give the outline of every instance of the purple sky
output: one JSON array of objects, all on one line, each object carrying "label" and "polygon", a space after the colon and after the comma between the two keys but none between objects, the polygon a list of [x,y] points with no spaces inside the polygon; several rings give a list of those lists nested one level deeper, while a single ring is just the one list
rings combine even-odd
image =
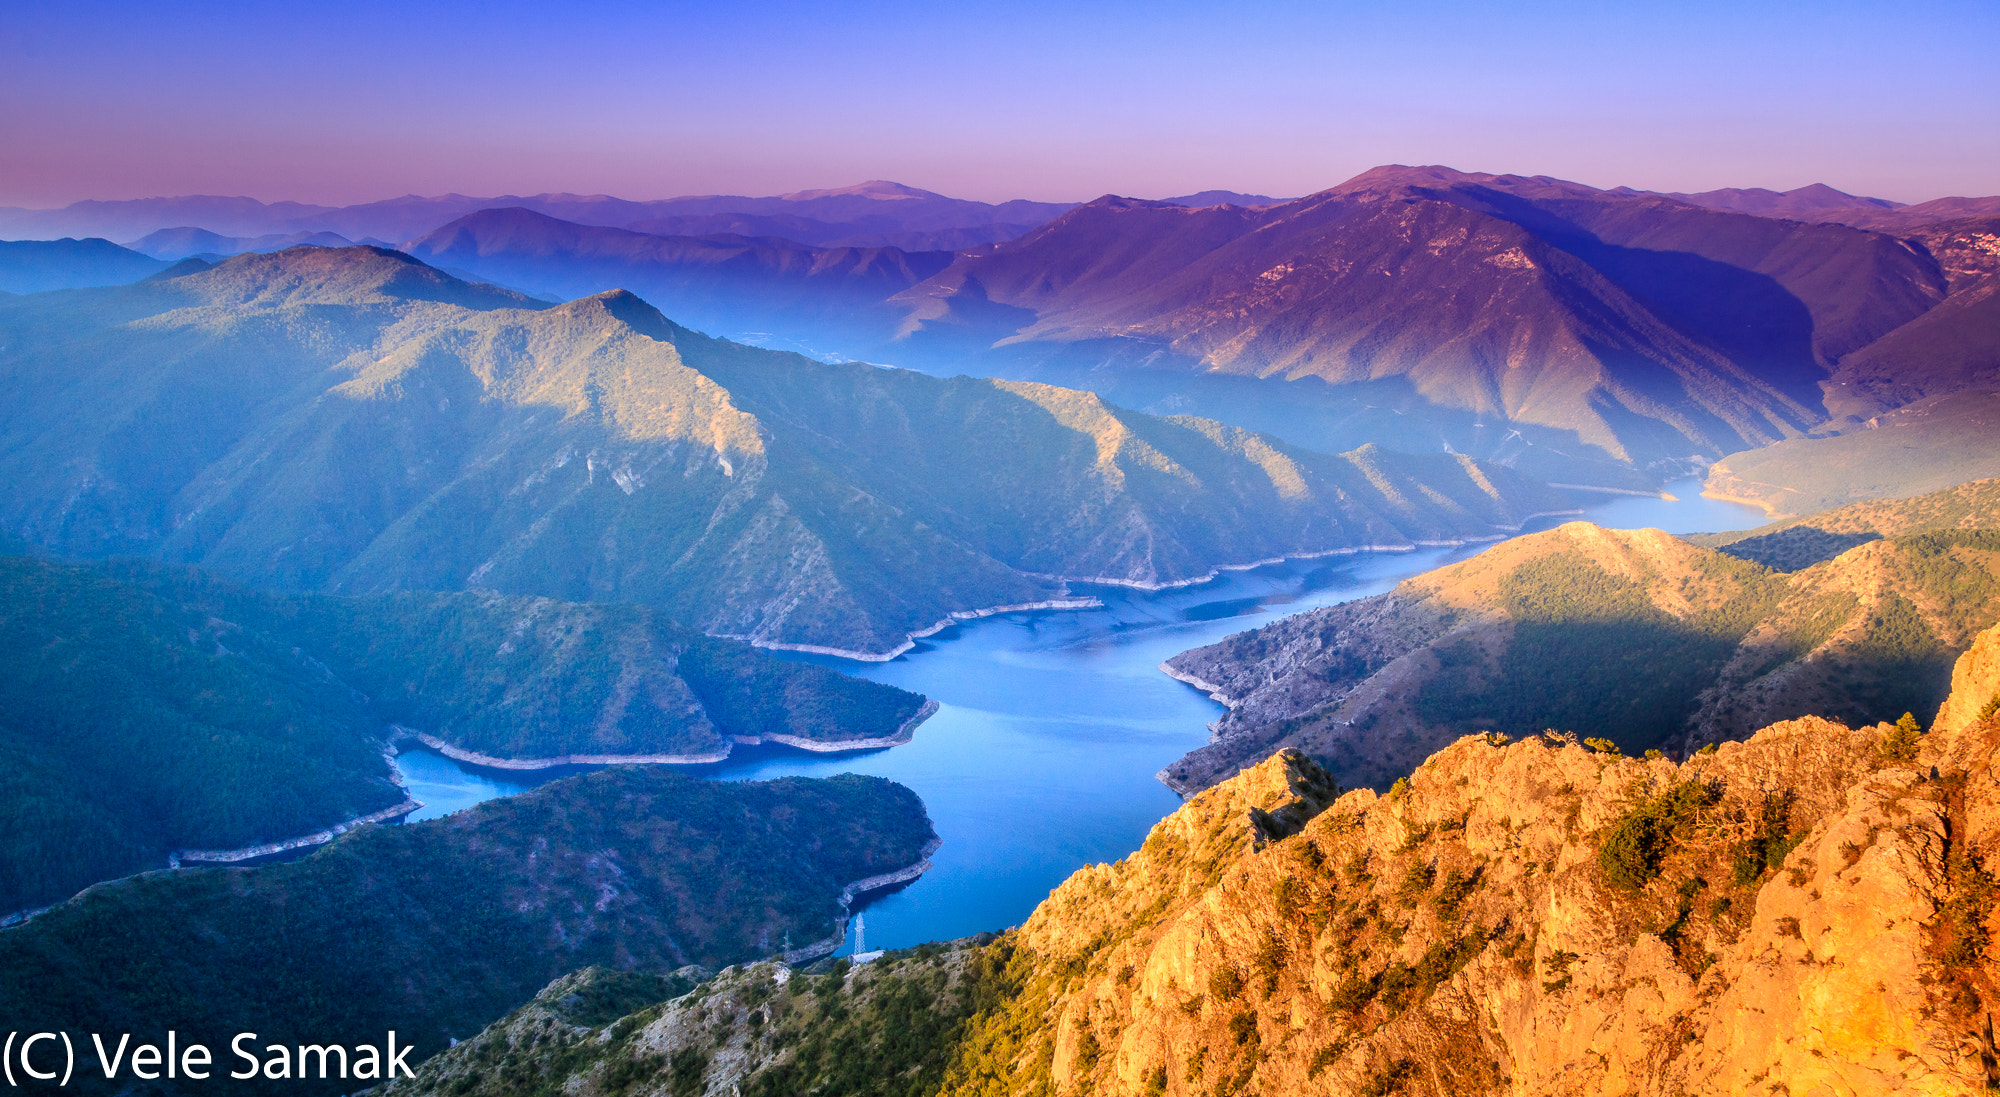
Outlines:
[{"label": "purple sky", "polygon": [[1304,4],[867,3],[599,4],[582,14],[544,3],[68,3],[12,6],[0,26],[0,204],[50,206],[77,200],[211,192],[340,204],[413,193],[600,192],[640,199],[690,193],[773,193],[883,177],[967,198],[1081,200],[1106,192],[1155,197],[1216,187],[1287,196],[1319,190],[1380,162],[1442,163],[1468,170],[1552,174],[1596,185],[1678,190],[1816,183],[1902,200],[2000,192],[2000,3],[1475,3],[1414,0]]}]

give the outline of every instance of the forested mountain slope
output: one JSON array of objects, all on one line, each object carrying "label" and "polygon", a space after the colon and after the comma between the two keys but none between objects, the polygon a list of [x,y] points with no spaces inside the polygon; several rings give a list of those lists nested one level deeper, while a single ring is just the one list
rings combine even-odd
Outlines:
[{"label": "forested mountain slope", "polygon": [[1172,658],[1164,668],[1223,697],[1232,708],[1215,725],[1214,741],[1168,767],[1161,776],[1176,789],[1198,790],[1283,746],[1298,746],[1347,783],[1386,787],[1428,754],[1462,734],[1490,730],[1521,736],[1551,728],[1612,740],[1631,753],[1657,748],[1678,752],[1741,737],[1778,720],[1813,714],[1862,723],[1935,710],[1947,691],[1951,659],[1979,631],[2000,617],[2000,524],[1989,516],[1984,527],[1868,541],[1801,570],[1783,573],[1654,531],[1608,531],[1581,522],[1507,542],[1469,560],[1406,581],[1388,594],[1304,613]]},{"label": "forested mountain slope", "polygon": [[[142,1043],[169,1017],[182,1045],[205,1043],[222,1067],[208,1083],[163,1081],[157,1092],[205,1092],[239,1063],[228,1048],[239,1031],[260,1034],[249,1044],[263,1060],[268,1044],[380,1044],[392,1028],[418,1063],[529,999],[545,982],[594,963],[651,976],[658,994],[673,984],[659,977],[689,965],[717,966],[766,957],[828,937],[844,917],[846,885],[915,867],[936,838],[916,794],[885,779],[858,776],[711,783],[649,767],[621,767],[557,782],[421,824],[358,830],[302,861],[259,868],[205,868],[148,874],[100,886],[0,935],[0,1008],[23,1026],[71,1030],[83,1050],[91,1032],[129,1031]],[[345,1093],[366,1084],[335,1077],[232,1084],[251,1092]],[[92,1062],[75,1073],[85,1087],[111,1092]]]},{"label": "forested mountain slope", "polygon": [[0,556],[0,832],[0,915],[59,900],[96,881],[163,866],[174,850],[232,850],[298,837],[406,803],[383,752],[401,724],[445,747],[498,758],[725,756],[733,743],[778,740],[809,747],[894,738],[918,718],[922,697],[700,635],[642,607],[571,604],[488,594],[405,593],[363,598],[256,593],[188,569],[124,562],[82,566]]},{"label": "forested mountain slope", "polygon": [[1565,502],[1526,477],[1454,455],[1314,454],[1202,419],[1139,416],[1075,391],[828,364],[710,339],[673,324],[635,296],[617,291],[553,306],[457,279],[393,251],[307,248],[184,267],[135,286],[0,301],[0,377],[18,397],[0,412],[0,523],[40,551],[71,555],[139,554],[198,564],[256,584],[357,593],[404,589],[483,589],[572,600],[645,602],[711,634],[883,658],[955,614],[1063,599],[1068,578],[1160,585],[1275,556],[1492,536]]}]

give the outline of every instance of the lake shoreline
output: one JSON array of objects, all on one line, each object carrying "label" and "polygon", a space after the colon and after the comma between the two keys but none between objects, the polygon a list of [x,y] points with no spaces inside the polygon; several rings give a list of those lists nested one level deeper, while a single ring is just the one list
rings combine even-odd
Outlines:
[{"label": "lake shoreline", "polygon": [[512,772],[528,772],[573,766],[594,767],[635,764],[684,765],[711,765],[729,760],[736,746],[761,746],[774,743],[814,753],[835,753],[880,749],[909,743],[916,728],[938,712],[940,703],[927,697],[917,711],[887,736],[839,740],[817,740],[782,734],[731,737],[718,752],[703,754],[572,754],[531,758],[505,758],[457,747],[439,737],[401,725],[391,725],[391,744],[411,740],[456,762],[485,769]]}]

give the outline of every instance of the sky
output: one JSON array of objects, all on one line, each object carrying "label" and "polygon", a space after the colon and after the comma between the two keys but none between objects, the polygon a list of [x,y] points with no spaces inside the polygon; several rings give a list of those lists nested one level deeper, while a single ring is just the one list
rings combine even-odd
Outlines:
[{"label": "sky", "polygon": [[1216,187],[1287,198],[1325,188],[1379,163],[1427,163],[1671,191],[1816,183],[1901,201],[2000,193],[2000,2],[1663,3],[1405,0],[1206,4],[1097,2],[598,3],[585,8],[539,2],[144,3],[0,1],[0,205],[50,207],[72,201],[202,193],[342,204],[413,194],[607,193],[635,199],[706,193],[769,194],[883,178],[977,200],[1084,200],[1106,193],[1156,198]]}]

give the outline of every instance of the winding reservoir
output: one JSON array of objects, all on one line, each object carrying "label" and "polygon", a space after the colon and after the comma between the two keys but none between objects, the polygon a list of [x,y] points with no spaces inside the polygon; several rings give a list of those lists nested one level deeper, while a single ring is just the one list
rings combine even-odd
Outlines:
[{"label": "winding reservoir", "polygon": [[[907,887],[866,903],[869,947],[896,948],[1018,924],[1049,891],[1082,864],[1122,859],[1181,801],[1153,777],[1165,765],[1208,740],[1206,726],[1223,707],[1156,669],[1167,657],[1296,612],[1384,592],[1403,579],[1474,555],[1486,545],[1301,561],[1230,573],[1199,587],[1149,594],[1111,587],[1087,588],[1106,603],[1098,610],[1010,615],[967,622],[929,638],[903,657],[880,665],[801,655],[854,675],[924,693],[942,706],[908,744],[885,750],[822,756],[780,747],[741,749],[726,763],[686,768],[705,776],[731,780],[859,772],[905,783],[923,798],[943,843],[928,873]],[[1700,498],[1698,480],[1668,485],[1674,499],[1622,495],[1589,510],[1587,519],[1612,528],[1654,527],[1677,533],[1751,528],[1766,520],[1755,508]],[[414,797],[428,805],[412,819],[435,817],[560,776],[555,770],[528,775],[472,769],[428,751],[412,751],[397,760]]]}]

